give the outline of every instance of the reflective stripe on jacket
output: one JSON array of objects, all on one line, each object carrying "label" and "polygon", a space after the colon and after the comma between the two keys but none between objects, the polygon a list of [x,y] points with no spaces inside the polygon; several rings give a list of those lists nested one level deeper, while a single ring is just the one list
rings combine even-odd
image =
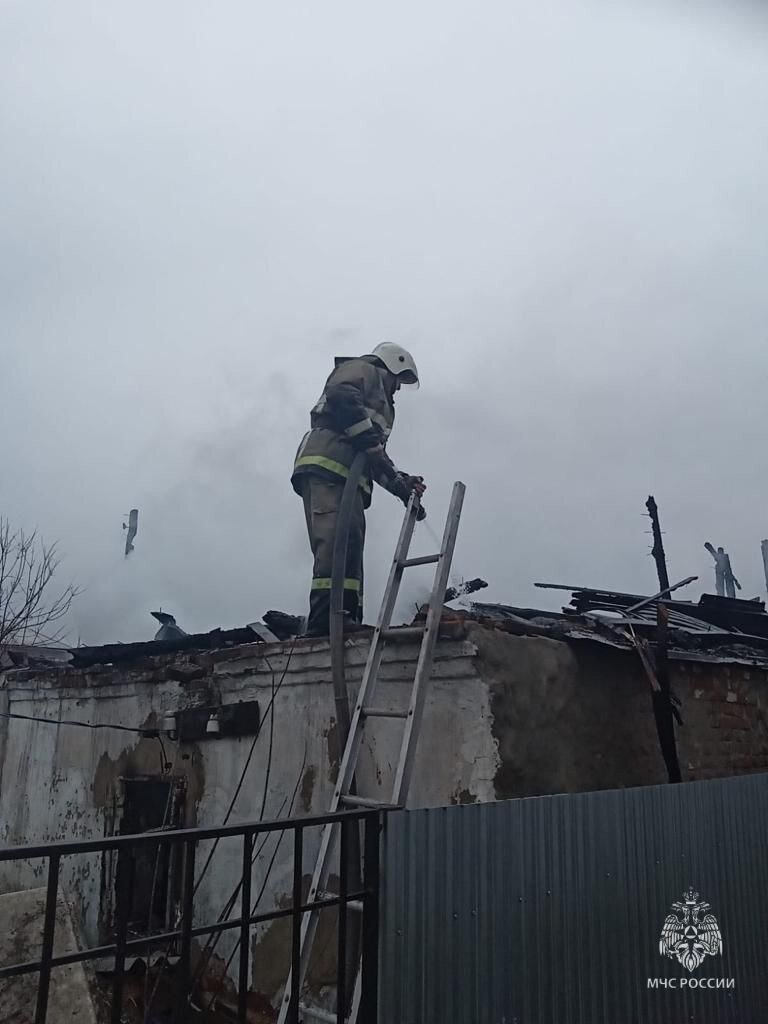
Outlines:
[{"label": "reflective stripe on jacket", "polygon": [[[328,379],[322,394],[311,413],[311,429],[302,440],[296,455],[292,479],[294,489],[300,494],[300,476],[305,473],[312,473],[339,482],[346,480],[355,454],[379,444],[385,444],[393,427],[395,414],[393,399],[388,386],[388,372],[378,365],[373,356],[353,359],[340,360]],[[372,483],[369,468],[361,479],[365,507],[370,506]],[[389,480],[376,478],[386,487]]]}]

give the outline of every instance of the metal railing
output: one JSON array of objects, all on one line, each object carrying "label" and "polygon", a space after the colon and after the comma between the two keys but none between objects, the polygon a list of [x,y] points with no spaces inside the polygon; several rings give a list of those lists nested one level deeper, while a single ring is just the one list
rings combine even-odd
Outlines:
[{"label": "metal railing", "polygon": [[[291,962],[294,979],[300,976],[300,936],[302,915],[314,909],[338,907],[337,1024],[346,1022],[344,994],[349,991],[347,944],[347,910],[352,903],[361,916],[361,967],[362,989],[359,1020],[372,1024],[377,1022],[380,811],[363,809],[318,816],[208,828],[180,829],[89,840],[0,848],[0,862],[43,858],[48,862],[47,885],[41,955],[39,960],[0,967],[0,980],[39,972],[34,1024],[45,1024],[52,968],[114,957],[111,1024],[121,1024],[126,956],[173,944],[178,948],[174,1024],[185,1024],[190,1017],[192,939],[239,930],[239,951],[237,1022],[246,1024],[251,930],[254,925],[290,917],[292,925]],[[113,943],[61,955],[54,955],[54,938],[61,860],[70,855],[102,853],[118,851],[117,894]],[[128,936],[135,848],[145,845],[179,844],[184,850],[179,926],[175,929],[133,939]],[[242,837],[242,867],[240,881],[240,917],[207,924],[194,924],[195,856],[200,841]],[[361,890],[347,891],[345,870],[341,870],[340,894],[324,893],[312,902],[304,902],[302,883],[305,829],[334,822],[340,824],[340,848],[347,851],[353,830],[363,824],[363,874]],[[293,894],[291,906],[267,912],[242,915],[242,908],[251,908],[251,886],[255,837],[265,833],[293,831]],[[290,1024],[300,1024],[299,986],[293,986],[289,1016]]]}]

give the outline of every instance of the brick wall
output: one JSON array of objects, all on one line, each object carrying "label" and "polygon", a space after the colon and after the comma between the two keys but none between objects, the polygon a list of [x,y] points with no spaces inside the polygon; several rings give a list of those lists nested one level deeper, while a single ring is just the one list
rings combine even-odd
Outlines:
[{"label": "brick wall", "polygon": [[[667,783],[667,774],[657,734],[649,683],[636,654],[595,643],[566,643],[546,638],[525,637],[474,627],[470,633],[478,649],[477,668],[491,691],[492,727],[500,755],[494,782],[497,799]],[[689,781],[768,771],[768,669],[710,662],[671,660],[671,682],[681,701],[682,726],[677,729],[678,751],[683,781]]]},{"label": "brick wall", "polygon": [[684,728],[678,730],[679,751],[684,780],[705,779],[756,772],[768,771],[768,670],[750,666],[689,662],[675,662],[672,666],[672,683],[683,703]]}]

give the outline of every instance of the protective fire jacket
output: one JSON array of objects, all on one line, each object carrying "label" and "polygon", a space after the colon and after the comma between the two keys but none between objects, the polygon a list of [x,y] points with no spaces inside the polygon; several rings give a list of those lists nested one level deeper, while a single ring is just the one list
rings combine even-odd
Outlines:
[{"label": "protective fire jacket", "polygon": [[[327,380],[323,393],[311,413],[311,429],[304,437],[297,451],[292,478],[294,491],[301,493],[301,477],[309,472],[334,482],[343,483],[349,474],[349,469],[357,452],[386,443],[394,423],[395,413],[393,397],[387,385],[388,373],[372,355],[358,358],[337,359],[336,367]],[[390,461],[388,466],[377,467],[373,477],[379,484],[401,497],[402,485],[396,468]],[[361,477],[364,508],[371,503],[372,477],[370,465]]]}]

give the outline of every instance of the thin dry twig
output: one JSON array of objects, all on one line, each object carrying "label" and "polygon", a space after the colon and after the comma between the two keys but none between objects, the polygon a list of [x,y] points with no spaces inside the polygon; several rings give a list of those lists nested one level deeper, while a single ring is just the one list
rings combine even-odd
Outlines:
[{"label": "thin dry twig", "polygon": [[69,613],[72,602],[82,592],[71,583],[58,593],[52,589],[53,579],[60,563],[56,544],[46,545],[35,530],[30,534],[12,528],[8,519],[0,517],[0,647],[11,644],[58,643],[65,635],[65,628],[56,625]]}]

